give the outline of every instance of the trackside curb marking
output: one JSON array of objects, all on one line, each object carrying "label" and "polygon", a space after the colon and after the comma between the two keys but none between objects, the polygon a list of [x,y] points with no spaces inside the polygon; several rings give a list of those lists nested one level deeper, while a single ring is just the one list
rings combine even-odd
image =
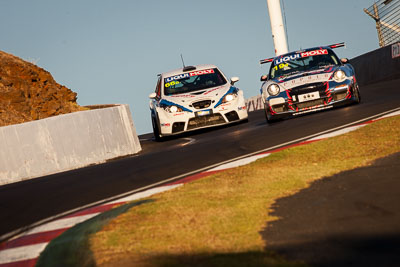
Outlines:
[{"label": "trackside curb marking", "polygon": [[316,137],[307,140],[310,141],[319,140],[328,138],[333,137],[344,134],[350,132],[351,132],[365,126],[367,124],[363,124],[361,125],[353,126],[336,131],[326,134]]},{"label": "trackside curb marking", "polygon": [[234,161],[229,163],[223,164],[219,166],[206,171],[206,172],[223,170],[227,169],[241,166],[246,165],[255,161],[261,158],[267,157],[271,154],[269,153],[266,154],[261,154],[252,156]]},{"label": "trackside curb marking", "polygon": [[173,189],[182,185],[171,185],[169,186],[162,186],[150,189],[147,190],[142,192],[136,193],[130,196],[125,197],[121,199],[120,199],[110,202],[111,203],[126,202],[136,200],[147,197],[166,191]]},{"label": "trackside curb marking", "polygon": [[[248,164],[257,160],[257,159],[266,157],[273,153],[292,147],[303,145],[346,133],[357,129],[364,126],[369,123],[388,117],[400,115],[400,107],[374,116],[325,131],[278,145],[229,160],[174,177],[165,180],[139,189],[104,200],[96,202],[98,206],[90,205],[86,205],[87,209],[79,208],[75,213],[69,212],[68,215],[54,221],[36,227],[4,243],[0,244],[0,267],[25,266],[33,266],[36,262],[37,258],[44,249],[48,243],[49,239],[57,237],[61,233],[77,224],[93,217],[104,211],[108,210],[119,204],[124,204],[129,201],[136,200],[147,197],[182,186],[185,183],[228,169]],[[40,237],[40,233],[48,237],[44,236]]]},{"label": "trackside curb marking", "polygon": [[64,228],[69,228],[79,223],[89,219],[101,213],[92,213],[94,214],[83,215],[83,216],[60,219],[50,223],[35,228],[26,232],[26,234],[33,234],[41,232],[45,232]]},{"label": "trackside curb marking", "polygon": [[20,261],[28,259],[32,259],[36,257],[43,251],[47,244],[48,243],[42,243],[40,244],[30,245],[22,247],[8,249],[0,252],[0,264],[10,263],[13,262]]}]

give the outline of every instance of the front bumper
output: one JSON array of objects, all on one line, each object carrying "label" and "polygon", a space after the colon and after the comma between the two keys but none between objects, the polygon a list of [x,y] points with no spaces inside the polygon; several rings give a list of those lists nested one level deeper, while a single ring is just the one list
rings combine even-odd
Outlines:
[{"label": "front bumper", "polygon": [[341,83],[337,83],[332,81],[323,83],[313,84],[313,86],[307,85],[283,91],[278,96],[272,97],[271,96],[265,99],[265,108],[268,119],[275,119],[284,118],[292,116],[296,116],[312,112],[320,111],[343,105],[351,104],[357,101],[356,97],[354,93],[358,85],[353,83],[353,79],[348,79]]},{"label": "front bumper", "polygon": [[211,127],[235,122],[247,119],[248,117],[246,106],[243,100],[238,99],[229,103],[222,104],[215,108],[200,110],[192,112],[180,112],[172,114],[167,112],[161,108],[157,108],[160,126],[160,134],[163,136],[173,135],[188,131]]}]

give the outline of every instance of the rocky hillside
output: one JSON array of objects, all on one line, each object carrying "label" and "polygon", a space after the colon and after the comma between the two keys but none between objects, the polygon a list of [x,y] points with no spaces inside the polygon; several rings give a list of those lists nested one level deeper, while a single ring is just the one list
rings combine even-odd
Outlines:
[{"label": "rocky hillside", "polygon": [[77,94],[66,87],[59,84],[55,81],[50,73],[35,65],[10,54],[0,51],[0,126],[4,126],[14,124],[45,118],[52,116],[83,110],[85,109],[76,103],[77,98]]}]

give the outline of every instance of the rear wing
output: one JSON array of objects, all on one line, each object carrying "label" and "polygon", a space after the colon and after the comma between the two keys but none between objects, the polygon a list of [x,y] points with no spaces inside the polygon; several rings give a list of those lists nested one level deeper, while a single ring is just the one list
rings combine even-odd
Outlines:
[{"label": "rear wing", "polygon": [[[332,49],[338,48],[341,47],[345,47],[345,43],[343,42],[339,43],[338,43],[326,46],[327,47],[331,48]],[[275,57],[270,58],[264,59],[263,59],[258,62],[261,64],[269,63],[273,61]]]},{"label": "rear wing", "polygon": [[274,57],[266,59],[264,59],[260,60],[259,63],[262,64],[269,63],[273,61],[274,59]]},{"label": "rear wing", "polygon": [[340,42],[342,43],[339,43],[327,46],[333,49],[341,47],[345,47],[345,43],[344,42]]}]

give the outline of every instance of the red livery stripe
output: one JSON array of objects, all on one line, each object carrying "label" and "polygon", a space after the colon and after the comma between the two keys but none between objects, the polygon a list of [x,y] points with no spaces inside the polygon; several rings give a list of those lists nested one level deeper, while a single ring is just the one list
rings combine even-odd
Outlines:
[{"label": "red livery stripe", "polygon": [[31,260],[27,260],[21,261],[8,263],[2,264],[0,264],[0,267],[34,267],[36,265],[37,259],[29,259]]}]

